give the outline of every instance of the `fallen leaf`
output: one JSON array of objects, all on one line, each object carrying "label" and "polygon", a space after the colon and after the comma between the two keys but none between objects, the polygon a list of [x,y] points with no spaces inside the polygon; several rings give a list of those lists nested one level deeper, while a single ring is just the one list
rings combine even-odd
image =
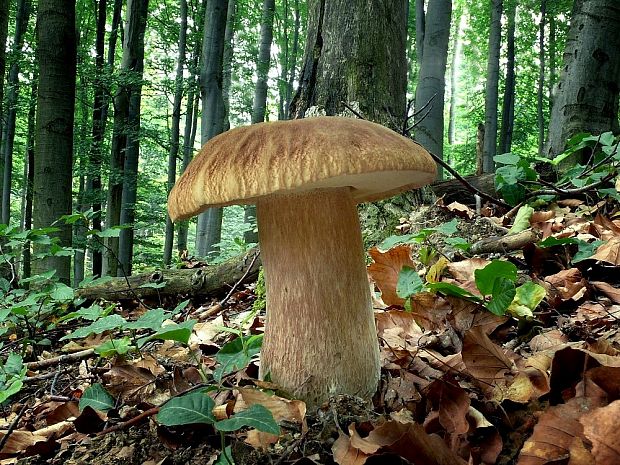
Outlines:
[{"label": "fallen leaf", "polygon": [[608,241],[600,246],[597,250],[595,254],[591,256],[588,260],[596,260],[604,262],[616,266],[620,265],[620,237],[614,237]]},{"label": "fallen leaf", "polygon": [[616,304],[620,304],[620,289],[609,284],[609,283],[598,281],[591,281],[590,284],[592,284],[596,289],[600,291]]},{"label": "fallen leaf", "polygon": [[243,403],[236,402],[234,412],[236,413],[244,408],[255,404],[259,404],[267,408],[272,414],[276,422],[287,421],[301,424],[305,424],[306,406],[305,402],[298,400],[290,400],[275,395],[271,395],[257,389],[247,388],[239,388],[239,393],[243,400]]},{"label": "fallen leaf", "polygon": [[381,292],[381,296],[384,303],[389,306],[403,306],[405,301],[396,295],[396,289],[400,270],[405,266],[416,268],[411,258],[411,247],[408,245],[399,245],[385,252],[380,252],[378,248],[374,247],[369,250],[369,253],[374,262],[368,266],[368,272]]},{"label": "fallen leaf", "polygon": [[592,444],[592,454],[597,464],[620,464],[620,428],[618,428],[618,418],[620,418],[620,400],[617,400],[606,406],[599,408],[582,416],[579,421],[583,426],[584,434]]}]

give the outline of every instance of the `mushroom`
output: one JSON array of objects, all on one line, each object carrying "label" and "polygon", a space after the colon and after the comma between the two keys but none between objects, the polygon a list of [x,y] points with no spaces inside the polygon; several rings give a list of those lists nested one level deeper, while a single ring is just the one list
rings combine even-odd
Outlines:
[{"label": "mushroom", "polygon": [[436,178],[436,165],[427,152],[414,142],[378,124],[358,119],[335,117],[319,117],[306,119],[263,123],[233,129],[217,136],[205,144],[172,189],[167,203],[172,220],[189,218],[210,207],[256,203],[259,238],[267,292],[267,317],[260,361],[260,372],[291,394],[314,407],[335,394],[347,394],[369,399],[376,390],[380,374],[379,352],[359,221],[356,204],[381,199],[427,184]]}]

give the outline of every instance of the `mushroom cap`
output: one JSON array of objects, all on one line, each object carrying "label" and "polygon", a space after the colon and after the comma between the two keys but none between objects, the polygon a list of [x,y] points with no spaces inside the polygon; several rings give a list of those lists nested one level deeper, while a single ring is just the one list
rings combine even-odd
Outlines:
[{"label": "mushroom cap", "polygon": [[168,201],[169,215],[174,221],[191,217],[211,207],[255,203],[261,197],[287,192],[301,193],[312,189],[351,186],[353,199],[358,203],[382,199],[432,182],[436,176],[436,165],[426,150],[411,140],[381,125],[358,119],[338,117],[318,117],[296,120],[261,123],[232,129],[209,140],[190,164],[171,190]]}]

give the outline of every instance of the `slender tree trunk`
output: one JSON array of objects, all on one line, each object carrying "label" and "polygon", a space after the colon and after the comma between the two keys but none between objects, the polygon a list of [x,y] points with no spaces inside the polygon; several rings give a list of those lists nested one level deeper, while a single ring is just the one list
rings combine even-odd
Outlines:
[{"label": "slender tree trunk", "polygon": [[[32,77],[31,92],[28,115],[26,153],[25,168],[26,174],[24,182],[25,188],[22,230],[30,230],[32,226],[33,201],[34,179],[35,155],[35,125],[37,96],[38,90],[38,74],[36,69]],[[31,276],[31,246],[29,243],[24,245],[22,272],[22,279],[27,278]]]},{"label": "slender tree trunk", "polygon": [[549,26],[549,33],[548,48],[549,52],[548,56],[549,76],[547,81],[548,91],[548,105],[550,109],[553,108],[553,96],[557,73],[556,68],[556,27],[557,27],[555,19],[553,15],[548,16]]},{"label": "slender tree trunk", "polygon": [[424,0],[415,0],[415,11],[416,29],[415,36],[417,52],[418,68],[420,68],[423,58],[424,52],[425,30],[425,19],[426,21],[425,13]]},{"label": "slender tree trunk", "polygon": [[[96,69],[92,119],[92,142],[89,155],[89,166],[87,180],[87,201],[92,207],[94,214],[92,226],[95,230],[101,230],[101,214],[102,192],[101,173],[103,140],[105,133],[104,106],[108,100],[106,93],[106,86],[104,77],[105,67],[105,30],[107,14],[107,0],[98,0],[95,51],[95,71]],[[92,251],[92,272],[95,277],[101,276],[102,269],[102,255],[99,247],[94,247]]]},{"label": "slender tree trunk", "polygon": [[125,53],[129,54],[130,67],[126,68],[132,71],[135,82],[131,87],[130,92],[128,109],[126,146],[123,173],[123,180],[121,201],[120,224],[130,226],[121,230],[119,240],[119,261],[123,269],[117,272],[118,277],[124,274],[130,275],[132,270],[132,258],[133,258],[135,211],[137,196],[137,183],[140,141],[140,108],[142,88],[141,80],[143,75],[144,59],[144,38],[146,26],[148,9],[148,0],[129,0],[127,8],[131,12],[126,25],[125,34]]},{"label": "slender tree trunk", "polygon": [[288,62],[288,81],[286,85],[284,112],[284,119],[290,119],[290,106],[293,94],[293,86],[296,75],[297,64],[299,51],[300,19],[300,11],[299,0],[294,0],[294,18],[293,41],[292,49],[289,55]]},{"label": "slender tree trunk", "polygon": [[233,54],[234,46],[235,21],[236,13],[236,0],[229,0],[228,4],[224,43],[223,66],[223,77],[222,90],[226,115],[225,120],[224,129],[226,130],[230,129],[230,94],[232,75]]},{"label": "slender tree trunk", "polygon": [[[210,0],[207,5],[202,53],[203,62],[201,72],[201,90],[203,111],[201,125],[202,145],[224,130],[225,110],[222,92],[223,74],[223,56],[228,0]],[[204,257],[219,250],[218,245],[221,239],[222,213],[222,208],[212,208],[199,215],[196,236],[196,255]]]},{"label": "slender tree trunk", "polygon": [[[168,194],[176,182],[177,160],[179,148],[181,109],[183,94],[183,75],[185,64],[186,42],[187,44],[187,0],[180,0],[180,14],[181,18],[179,34],[179,56],[177,66],[171,129],[171,136],[168,167]],[[164,249],[164,265],[170,265],[172,256],[174,233],[174,226],[168,214],[166,220],[165,240]]]},{"label": "slender tree trunk", "polygon": [[[418,83],[415,96],[416,122],[415,137],[418,142],[428,150],[443,159],[445,78],[451,18],[451,0],[436,0],[429,3],[426,18],[424,50],[424,57],[421,62]],[[442,178],[443,173],[440,167],[438,173],[438,179]],[[428,104],[426,111],[421,109]]]},{"label": "slender tree trunk", "polygon": [[[9,12],[9,8],[10,4],[9,0],[0,0],[0,82],[4,82],[6,67],[6,50],[8,30]],[[0,85],[0,119],[4,115],[3,111],[4,93],[4,85]],[[0,172],[3,172],[4,168],[4,161],[0,155]],[[2,139],[4,121],[2,124],[2,130],[0,130],[0,148],[2,148]],[[0,176],[0,192],[3,192],[3,176]],[[0,154],[4,153],[0,149]]]},{"label": "slender tree trunk", "polygon": [[545,79],[545,34],[546,12],[547,0],[541,0],[540,9],[541,17],[539,25],[539,72],[537,92],[537,114],[538,136],[538,154],[542,155],[544,149],[545,137],[544,99]]},{"label": "slender tree trunk", "polygon": [[280,72],[278,87],[278,120],[282,120],[286,119],[284,111],[286,96],[286,88],[288,81],[288,77],[290,54],[289,23],[289,4],[288,0],[282,0],[282,11],[279,24],[281,25],[279,32],[281,36],[281,40],[278,44],[279,54],[278,53]]},{"label": "slender tree trunk", "polygon": [[580,132],[586,132],[597,134],[607,131],[619,131],[618,122],[620,67],[620,35],[617,28],[620,23],[620,9],[617,0],[575,0],[570,26],[564,53],[564,63],[558,84],[549,126],[548,145],[545,151],[545,156],[554,157],[563,152],[567,139]]},{"label": "slender tree trunk", "polygon": [[[270,65],[271,46],[273,38],[273,24],[275,9],[275,0],[264,0],[262,13],[259,49],[257,64],[257,79],[253,101],[251,124],[262,123],[265,119],[268,86],[267,82]],[[245,223],[252,224],[256,223],[256,205],[247,205],[244,211],[244,219]],[[244,239],[246,243],[258,243],[258,233],[254,231],[254,227],[244,232]]]},{"label": "slender tree trunk", "polygon": [[[33,226],[37,228],[46,227],[63,215],[71,214],[71,204],[73,135],[76,77],[76,54],[75,3],[62,0],[47,0],[38,4],[38,29],[37,40],[38,46],[39,80],[37,104],[34,193],[33,202]],[[56,269],[56,275],[63,283],[70,284],[70,257],[54,255],[33,262],[33,271],[38,274],[52,269]],[[71,246],[71,227],[67,225],[60,225],[60,231],[54,235],[59,238],[61,246]]]},{"label": "slender tree trunk", "polygon": [[458,87],[458,71],[462,46],[462,42],[460,37],[463,29],[465,26],[465,15],[461,15],[456,25],[454,37],[453,55],[450,70],[450,101],[449,114],[448,137],[448,141],[450,145],[455,145],[456,127],[456,114]]},{"label": "slender tree trunk", "polygon": [[502,0],[492,0],[491,7],[488,60],[487,67],[487,78],[485,94],[485,128],[483,150],[483,173],[491,173],[495,171],[495,164],[493,158],[496,154],[497,146],[498,98],[499,70],[499,63],[501,39],[501,30]]},{"label": "slender tree trunk", "polygon": [[502,123],[499,146],[500,153],[507,153],[511,151],[512,136],[514,123],[515,78],[515,25],[516,3],[512,2],[506,10],[507,22],[507,55],[505,85],[502,109]]},{"label": "slender tree trunk", "polygon": [[18,99],[19,93],[20,58],[22,46],[30,15],[31,5],[30,0],[19,0],[17,6],[16,22],[11,54],[12,54],[12,62],[8,78],[7,112],[6,119],[6,136],[4,139],[4,166],[3,181],[2,204],[2,215],[1,222],[4,224],[9,224],[13,161],[13,153]]}]

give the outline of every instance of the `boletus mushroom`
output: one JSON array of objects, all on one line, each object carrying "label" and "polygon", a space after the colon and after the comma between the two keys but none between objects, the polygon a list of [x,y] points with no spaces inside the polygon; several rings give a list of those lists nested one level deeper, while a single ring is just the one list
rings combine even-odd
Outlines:
[{"label": "boletus mushroom", "polygon": [[167,203],[172,220],[189,218],[210,207],[255,203],[267,294],[267,316],[260,365],[261,376],[266,376],[294,396],[315,407],[335,394],[349,394],[369,399],[376,390],[380,373],[379,352],[357,208],[358,203],[382,199],[431,182],[436,177],[436,165],[427,152],[414,142],[378,124],[358,119],[335,117],[318,117],[305,119],[264,123],[232,129],[211,139],[189,165],[172,190]]}]

